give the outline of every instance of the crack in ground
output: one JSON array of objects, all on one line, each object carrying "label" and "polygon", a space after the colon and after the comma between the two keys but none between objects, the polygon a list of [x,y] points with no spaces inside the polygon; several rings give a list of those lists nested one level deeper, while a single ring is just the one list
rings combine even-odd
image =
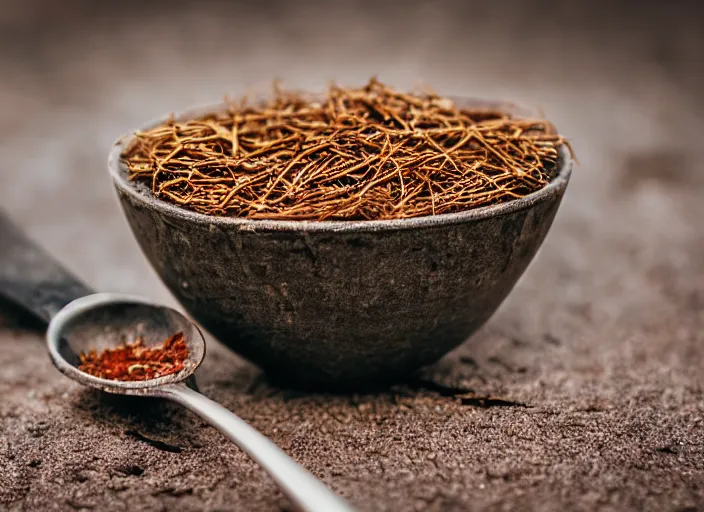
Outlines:
[{"label": "crack in ground", "polygon": [[136,439],[141,442],[148,444],[153,447],[162,451],[173,453],[181,453],[183,449],[180,446],[174,445],[157,440],[149,438],[140,433],[136,431],[130,430],[126,430],[125,434]]},{"label": "crack in ground", "polygon": [[406,382],[404,387],[408,388],[412,392],[422,392],[424,391],[434,393],[446,398],[452,398],[458,400],[461,405],[484,408],[501,407],[508,407],[531,408],[532,406],[523,402],[515,401],[487,395],[479,395],[471,388],[460,386],[447,385],[426,379],[414,379],[414,380]]}]

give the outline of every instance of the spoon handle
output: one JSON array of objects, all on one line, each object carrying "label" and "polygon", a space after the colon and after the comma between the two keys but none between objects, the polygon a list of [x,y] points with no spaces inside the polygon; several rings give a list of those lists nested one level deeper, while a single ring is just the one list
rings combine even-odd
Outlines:
[{"label": "spoon handle", "polygon": [[77,298],[93,292],[66,270],[19,230],[4,213],[0,211],[0,295],[24,307],[41,319],[47,322],[65,305]]},{"label": "spoon handle", "polygon": [[229,410],[183,384],[178,384],[161,388],[161,396],[174,400],[194,412],[219,430],[258,463],[277,483],[281,489],[303,512],[354,512],[352,508],[330,490],[320,481],[287,455],[271,441]]}]

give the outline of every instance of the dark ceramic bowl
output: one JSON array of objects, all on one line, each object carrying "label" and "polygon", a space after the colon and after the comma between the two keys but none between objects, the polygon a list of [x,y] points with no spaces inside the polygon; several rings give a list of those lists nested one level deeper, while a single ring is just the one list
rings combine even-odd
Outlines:
[{"label": "dark ceramic bowl", "polygon": [[127,180],[127,171],[118,157],[130,139],[130,135],[117,142],[110,155],[109,168],[126,216],[139,244],[160,277],[188,312],[225,345],[260,366],[273,378],[294,386],[310,386],[360,388],[387,383],[435,361],[468,338],[494,313],[531,261],[548,232],[566,188],[573,165],[568,150],[561,147],[557,176],[548,186],[524,198],[502,204],[453,214],[387,221],[272,221],[208,216],[180,208],[153,197],[149,191]]}]

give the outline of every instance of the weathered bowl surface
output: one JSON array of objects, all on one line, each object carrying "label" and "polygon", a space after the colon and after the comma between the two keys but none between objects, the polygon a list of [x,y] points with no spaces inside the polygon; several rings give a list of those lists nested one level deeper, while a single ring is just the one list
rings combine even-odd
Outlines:
[{"label": "weathered bowl surface", "polygon": [[119,156],[130,136],[121,139],[111,151],[109,166],[123,209],[140,246],[159,275],[186,310],[221,342],[263,368],[272,377],[290,385],[359,388],[389,382],[435,361],[468,338],[494,313],[529,264],[549,230],[569,180],[572,164],[568,151],[561,147],[558,174],[547,187],[522,199],[460,213],[389,221],[268,221],[226,217],[212,217],[182,209],[153,197],[149,191],[129,182]]}]

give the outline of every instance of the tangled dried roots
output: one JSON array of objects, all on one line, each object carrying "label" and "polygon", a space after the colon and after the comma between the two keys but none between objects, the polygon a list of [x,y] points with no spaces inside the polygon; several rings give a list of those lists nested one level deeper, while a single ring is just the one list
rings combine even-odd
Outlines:
[{"label": "tangled dried roots", "polygon": [[138,133],[122,155],[131,179],[148,183],[155,196],[207,215],[226,215],[262,219],[322,220],[331,219],[348,220],[405,218],[456,212],[520,198],[545,186],[556,172],[559,145],[566,143],[549,122],[541,119],[514,118],[502,111],[458,108],[453,102],[430,93],[406,95],[373,80],[360,90],[332,86],[323,100],[277,89],[270,99],[255,105],[229,103],[228,110],[185,121],[171,121],[148,131]]}]

